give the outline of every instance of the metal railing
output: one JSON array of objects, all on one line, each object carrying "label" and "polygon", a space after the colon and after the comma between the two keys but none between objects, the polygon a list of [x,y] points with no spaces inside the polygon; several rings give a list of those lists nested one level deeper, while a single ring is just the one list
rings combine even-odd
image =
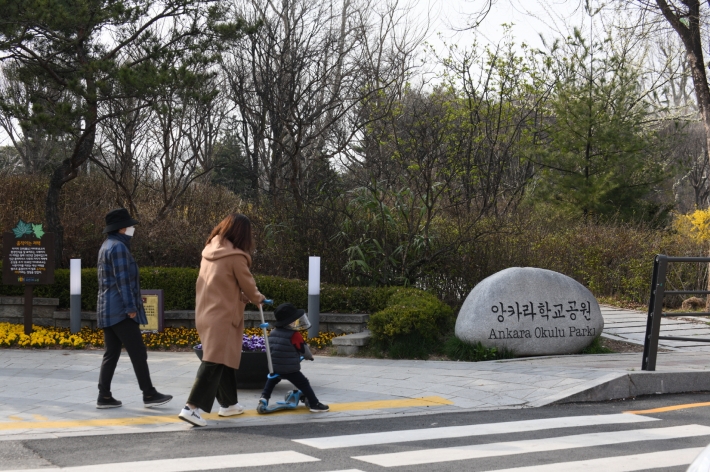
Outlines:
[{"label": "metal railing", "polygon": [[642,370],[655,371],[659,340],[703,342],[710,342],[708,338],[694,338],[667,336],[659,336],[662,316],[680,316],[684,315],[701,316],[710,316],[710,312],[686,312],[662,313],[664,295],[710,295],[710,291],[706,290],[666,290],[666,278],[668,263],[710,263],[710,257],[669,257],[665,255],[656,255],[654,264],[648,313],[642,365]]}]

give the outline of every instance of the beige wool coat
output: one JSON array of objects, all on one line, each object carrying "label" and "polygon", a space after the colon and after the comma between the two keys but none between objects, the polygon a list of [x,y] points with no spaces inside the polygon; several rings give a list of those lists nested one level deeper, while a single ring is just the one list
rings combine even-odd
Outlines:
[{"label": "beige wool coat", "polygon": [[203,360],[239,369],[242,347],[242,339],[244,331],[244,311],[247,300],[257,304],[264,298],[258,290],[250,270],[251,258],[249,254],[239,249],[234,248],[231,242],[226,239],[226,245],[217,235],[203,250],[199,274],[196,284],[195,324],[203,347]]}]

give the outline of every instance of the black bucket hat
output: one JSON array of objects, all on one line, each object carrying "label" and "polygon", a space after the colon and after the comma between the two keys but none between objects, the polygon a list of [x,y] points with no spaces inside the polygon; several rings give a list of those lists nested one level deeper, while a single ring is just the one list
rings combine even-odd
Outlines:
[{"label": "black bucket hat", "polygon": [[112,232],[139,224],[139,222],[131,217],[128,211],[124,208],[120,208],[111,211],[106,215],[105,220],[106,226],[101,233],[107,233]]},{"label": "black bucket hat", "polygon": [[280,305],[275,309],[274,314],[276,318],[276,322],[273,324],[277,327],[282,327],[286,326],[295,321],[305,314],[305,310],[301,309],[297,309],[293,304],[289,303],[285,303]]}]

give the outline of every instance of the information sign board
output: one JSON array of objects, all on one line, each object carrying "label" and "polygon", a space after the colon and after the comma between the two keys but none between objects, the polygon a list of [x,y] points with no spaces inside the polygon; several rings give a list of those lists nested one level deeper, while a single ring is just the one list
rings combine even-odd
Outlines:
[{"label": "information sign board", "polygon": [[27,231],[21,234],[16,228],[9,232],[3,234],[3,284],[10,285],[37,285],[54,283],[54,233],[43,233],[41,224],[24,223],[21,219],[17,226],[24,224],[36,229]]},{"label": "information sign board", "polygon": [[54,250],[54,234],[44,232],[42,223],[25,222],[21,218],[15,227],[9,232],[3,234],[3,269],[2,280],[4,285],[24,285],[24,331],[27,336],[33,332],[32,318],[33,296],[33,285],[54,284],[55,255]]},{"label": "information sign board", "polygon": [[163,331],[164,310],[163,299],[163,290],[141,290],[141,295],[148,323],[143,325],[139,325],[141,330],[146,331]]}]

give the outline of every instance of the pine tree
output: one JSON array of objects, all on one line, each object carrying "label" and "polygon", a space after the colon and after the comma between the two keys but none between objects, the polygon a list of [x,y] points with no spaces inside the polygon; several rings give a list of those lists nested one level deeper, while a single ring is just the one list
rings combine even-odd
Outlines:
[{"label": "pine tree", "polygon": [[544,133],[548,138],[538,162],[542,168],[537,193],[551,203],[573,213],[603,218],[617,216],[625,220],[650,218],[655,209],[645,199],[652,187],[662,179],[662,167],[654,159],[661,144],[657,135],[649,124],[651,117],[644,95],[638,70],[629,57],[614,52],[609,39],[601,43],[587,44],[578,30],[567,42],[567,54],[557,61],[555,88]]},{"label": "pine tree", "polygon": [[0,109],[7,117],[39,126],[49,135],[60,136],[72,146],[69,157],[54,165],[46,198],[45,215],[48,230],[55,233],[57,240],[57,261],[62,261],[63,230],[59,214],[59,198],[63,185],[77,176],[81,167],[91,158],[97,135],[97,126],[111,114],[110,101],[140,96],[142,106],[150,106],[149,97],[166,88],[192,88],[198,79],[191,71],[190,64],[215,61],[215,49],[222,43],[215,40],[215,32],[237,34],[243,25],[239,22],[232,24],[221,23],[225,11],[218,0],[0,0],[0,47],[3,63],[14,68],[19,79],[33,84],[30,108],[18,108],[5,96],[0,94]]}]

